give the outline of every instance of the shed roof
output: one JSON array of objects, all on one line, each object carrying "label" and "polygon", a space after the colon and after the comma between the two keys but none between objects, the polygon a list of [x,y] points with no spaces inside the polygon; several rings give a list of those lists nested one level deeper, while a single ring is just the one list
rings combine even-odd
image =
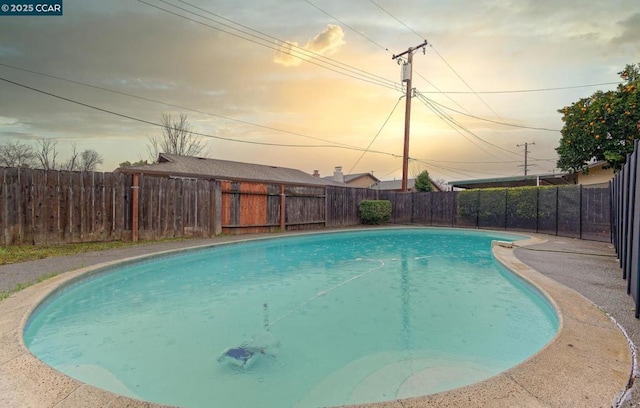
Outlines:
[{"label": "shed roof", "polygon": [[299,185],[313,185],[324,186],[328,185],[343,186],[346,184],[313,176],[300,170],[289,168],[232,161],[216,159],[160,153],[158,163],[140,166],[122,167],[118,171],[129,173],[139,173],[153,175],[173,177],[206,178],[234,181],[251,181]]}]

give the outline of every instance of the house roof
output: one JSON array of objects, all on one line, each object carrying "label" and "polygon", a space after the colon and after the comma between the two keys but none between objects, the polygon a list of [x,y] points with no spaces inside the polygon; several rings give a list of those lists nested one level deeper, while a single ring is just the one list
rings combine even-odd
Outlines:
[{"label": "house roof", "polygon": [[345,183],[349,183],[358,179],[368,177],[376,181],[379,181],[373,174],[369,173],[358,173],[354,174],[350,174],[344,175],[344,181]]},{"label": "house roof", "polygon": [[495,178],[451,181],[449,183],[452,187],[465,189],[484,188],[497,188],[544,185],[557,185],[576,184],[576,174],[558,173],[550,174],[502,177]]},{"label": "house roof", "polygon": [[[353,182],[361,178],[368,178],[373,179],[376,183],[380,181],[371,173],[356,173],[354,174],[347,174],[343,175],[343,179],[345,184],[348,184]],[[334,180],[335,182],[335,175],[329,175],[331,176],[326,176],[322,177],[323,179],[328,180]]]},{"label": "house roof", "polygon": [[328,185],[345,186],[345,184],[316,177],[296,169],[223,160],[161,153],[157,163],[140,166],[122,167],[117,170],[126,173],[138,173],[161,176],[195,178],[208,178],[233,181],[252,181],[298,185],[313,185],[324,186]]},{"label": "house roof", "polygon": [[[378,190],[401,190],[402,186],[402,180],[389,180],[387,181],[381,181],[375,185],[370,188]],[[413,179],[407,179],[407,189],[413,189],[415,180]]]}]

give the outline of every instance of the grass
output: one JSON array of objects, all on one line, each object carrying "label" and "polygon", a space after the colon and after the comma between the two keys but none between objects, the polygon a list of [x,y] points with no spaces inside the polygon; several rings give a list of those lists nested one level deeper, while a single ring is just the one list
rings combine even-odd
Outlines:
[{"label": "grass", "polygon": [[80,243],[46,246],[30,245],[4,246],[0,246],[0,265],[13,264],[28,261],[68,255],[73,255],[93,251],[99,251],[127,247],[135,245],[170,241],[183,240],[186,238],[177,238],[175,239],[165,239],[158,241],[123,242],[119,241],[105,242]]},{"label": "grass", "polygon": [[[155,241],[124,242],[118,241],[104,242],[79,243],[47,246],[27,245],[5,246],[0,246],[0,265],[4,265],[18,263],[28,261],[68,255],[72,255],[94,251],[100,251],[133,246],[143,244],[184,240],[189,238],[169,238]],[[0,301],[4,300],[14,293],[22,290],[30,286],[56,276],[60,272],[52,272],[41,276],[35,280],[18,284],[12,288],[6,291],[0,292]]]},{"label": "grass", "polygon": [[20,291],[30,286],[41,282],[51,278],[59,274],[57,272],[53,272],[48,274],[40,276],[36,280],[24,283],[19,283],[14,287],[6,291],[0,292],[0,301],[1,301],[9,297],[13,293]]}]

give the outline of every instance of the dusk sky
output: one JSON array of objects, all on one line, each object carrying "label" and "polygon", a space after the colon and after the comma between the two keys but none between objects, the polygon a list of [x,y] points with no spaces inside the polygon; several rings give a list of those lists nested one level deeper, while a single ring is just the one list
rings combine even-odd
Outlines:
[{"label": "dusk sky", "polygon": [[78,150],[93,149],[105,156],[101,171],[113,171],[121,161],[147,159],[148,137],[160,134],[161,114],[187,114],[193,130],[207,138],[207,157],[295,168],[310,173],[318,169],[323,176],[331,175],[335,166],[342,166],[344,173],[373,172],[379,179],[401,178],[405,103],[401,82],[401,67],[391,57],[427,40],[425,51],[414,54],[413,86],[418,93],[412,100],[410,176],[427,169],[434,179],[455,180],[517,175],[523,173],[524,143],[530,143],[529,174],[553,172],[562,121],[557,110],[599,90],[614,90],[624,65],[640,62],[640,2],[636,0],[504,0],[482,1],[460,0],[188,0],[64,0],[62,16],[0,16],[0,142],[17,140],[34,145],[39,138],[54,138],[63,161],[75,142]]}]

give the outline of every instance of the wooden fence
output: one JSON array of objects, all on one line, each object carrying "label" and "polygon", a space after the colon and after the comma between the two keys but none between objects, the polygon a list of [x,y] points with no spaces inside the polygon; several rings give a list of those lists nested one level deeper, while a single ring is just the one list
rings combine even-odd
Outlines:
[{"label": "wooden fence", "polygon": [[0,194],[1,200],[0,231],[3,245],[20,244],[53,244],[92,241],[104,241],[126,239],[130,228],[130,198],[131,176],[111,173],[88,173],[35,170],[15,168],[1,168],[0,173]]},{"label": "wooden fence", "polygon": [[222,212],[221,217],[222,229],[224,233],[234,234],[268,232],[303,229],[321,228],[325,227],[325,203],[326,195],[324,187],[304,186],[296,186],[280,184],[268,184],[245,182],[234,182],[224,181],[222,185]]},{"label": "wooden fence", "polygon": [[[210,237],[220,234],[218,209],[220,208],[220,182],[203,179],[174,179],[159,177],[140,176],[138,184],[138,226],[137,231],[139,238],[144,240],[180,237]],[[133,229],[132,221],[127,225],[129,230]],[[131,236],[132,231],[128,231],[127,239]],[[133,213],[130,218],[134,218]]]},{"label": "wooden fence", "polygon": [[358,205],[364,199],[386,199],[392,202],[392,223],[455,227],[485,228],[540,232],[572,237],[606,241],[610,240],[610,189],[583,189],[579,186],[528,190],[525,194],[514,189],[470,192],[406,193],[347,187],[297,186],[292,185],[221,181],[205,179],[178,179],[118,173],[89,173],[0,168],[0,221],[1,245],[28,244],[53,244],[94,241],[157,239],[173,237],[211,237],[222,233],[237,234],[352,226],[360,224]]},{"label": "wooden fence", "polygon": [[[50,171],[16,168],[0,168],[0,245],[32,244],[47,245],[81,242],[123,240],[146,240],[179,237],[211,237],[221,233],[236,234],[324,228],[326,224],[326,204],[327,194],[324,187],[220,181],[206,179],[172,178],[116,173]],[[349,218],[350,225],[358,223],[357,212]]]}]

